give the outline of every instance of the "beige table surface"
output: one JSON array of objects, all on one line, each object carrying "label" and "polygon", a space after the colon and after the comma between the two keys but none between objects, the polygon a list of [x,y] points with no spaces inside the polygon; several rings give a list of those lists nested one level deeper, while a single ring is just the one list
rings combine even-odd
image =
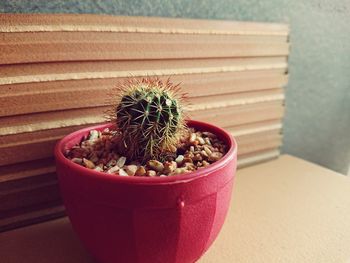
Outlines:
[{"label": "beige table surface", "polygon": [[[276,160],[240,170],[237,175],[232,204],[228,217],[219,237],[214,244],[199,262],[204,263],[218,263],[241,262],[247,263],[264,262],[328,262],[350,262],[350,178],[288,155],[285,155]],[[74,235],[67,219],[65,218],[6,232],[0,234],[0,262],[5,263],[86,263],[93,262]]]}]

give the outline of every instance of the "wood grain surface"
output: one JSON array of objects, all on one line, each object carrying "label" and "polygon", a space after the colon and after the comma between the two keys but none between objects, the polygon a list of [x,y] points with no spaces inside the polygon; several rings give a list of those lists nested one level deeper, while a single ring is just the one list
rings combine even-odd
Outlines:
[{"label": "wood grain surface", "polygon": [[0,231],[63,215],[53,158],[53,147],[58,140],[67,134],[81,128],[105,122],[106,111],[112,109],[116,84],[129,77],[140,78],[147,76],[157,76],[163,79],[171,78],[173,82],[180,83],[188,98],[187,110],[190,118],[213,123],[229,130],[237,139],[239,146],[239,166],[241,167],[278,157],[282,138],[282,120],[284,113],[284,88],[288,82],[287,63],[289,48],[288,38],[289,30],[287,25],[279,24],[142,17],[123,17],[90,15],[0,14],[0,216]]}]

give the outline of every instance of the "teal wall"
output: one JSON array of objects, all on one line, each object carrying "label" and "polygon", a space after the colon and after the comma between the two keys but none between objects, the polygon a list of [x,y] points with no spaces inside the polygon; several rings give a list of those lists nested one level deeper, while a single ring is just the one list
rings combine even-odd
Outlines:
[{"label": "teal wall", "polygon": [[228,0],[149,0],[145,1],[135,0],[114,1],[110,0],[100,1],[83,0],[79,1],[39,1],[32,1],[0,0],[0,12],[39,13],[86,13],[124,15],[157,16],[256,21],[277,22],[289,23],[291,27],[291,41],[292,45],[289,63],[290,80],[286,92],[286,116],[284,122],[284,141],[283,152],[289,153],[320,164],[345,174],[349,168],[350,160],[350,0],[342,0]]}]

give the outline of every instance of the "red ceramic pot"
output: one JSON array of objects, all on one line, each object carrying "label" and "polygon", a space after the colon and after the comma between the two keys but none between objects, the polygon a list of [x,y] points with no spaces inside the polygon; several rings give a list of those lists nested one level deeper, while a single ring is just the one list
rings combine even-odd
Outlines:
[{"label": "red ceramic pot", "polygon": [[102,173],[85,168],[74,163],[64,157],[63,152],[79,142],[83,136],[88,134],[91,129],[102,130],[111,125],[102,125],[83,129],[66,136],[56,145],[55,156],[60,187],[67,213],[74,229],[85,246],[99,262],[110,263],[192,263],[199,259],[216,238],[222,226],[229,207],[236,167],[237,147],[235,140],[225,131],[212,125],[195,121],[188,121],[188,125],[197,129],[214,133],[228,145],[229,149],[225,156],[214,164],[194,172],[168,177],[149,178],[145,177],[124,177]]}]

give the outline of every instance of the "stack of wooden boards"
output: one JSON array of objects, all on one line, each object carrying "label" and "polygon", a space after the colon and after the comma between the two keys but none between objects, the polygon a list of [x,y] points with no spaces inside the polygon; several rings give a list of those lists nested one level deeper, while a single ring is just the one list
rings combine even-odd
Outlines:
[{"label": "stack of wooden boards", "polygon": [[59,194],[53,158],[53,147],[61,137],[82,127],[104,122],[105,111],[110,109],[111,100],[107,96],[113,92],[115,84],[130,76],[137,77],[158,75],[162,78],[171,77],[172,82],[181,82],[183,91],[188,94],[190,103],[188,110],[191,118],[213,123],[229,130],[237,139],[239,146],[239,165],[243,166],[277,157],[281,143],[281,121],[284,111],[284,96],[283,87],[287,84],[288,29],[287,25],[256,23],[156,18],[83,15],[24,15],[2,14],[0,18],[0,214],[0,231],[60,216],[64,213]]}]

